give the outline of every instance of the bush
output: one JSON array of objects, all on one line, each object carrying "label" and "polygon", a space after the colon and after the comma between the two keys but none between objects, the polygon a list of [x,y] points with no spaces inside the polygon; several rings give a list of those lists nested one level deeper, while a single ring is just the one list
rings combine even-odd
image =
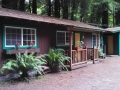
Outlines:
[{"label": "bush", "polygon": [[16,54],[16,59],[15,60],[13,59],[9,59],[5,62],[0,70],[2,74],[3,74],[5,70],[10,70],[12,74],[13,73],[18,73],[23,77],[27,77],[27,73],[29,70],[33,70],[37,71],[40,75],[42,75],[42,71],[39,70],[38,66],[47,64],[46,60],[45,60],[43,55],[36,56],[34,55],[35,53],[28,54],[27,51],[23,54],[20,53]]}]

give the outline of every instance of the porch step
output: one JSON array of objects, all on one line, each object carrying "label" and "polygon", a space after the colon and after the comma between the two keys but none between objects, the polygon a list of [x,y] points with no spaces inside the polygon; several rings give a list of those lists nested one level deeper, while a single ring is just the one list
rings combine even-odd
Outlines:
[{"label": "porch step", "polygon": [[73,70],[80,68],[88,66],[87,65],[87,63],[82,63],[84,64],[74,65],[72,66],[72,70]]}]

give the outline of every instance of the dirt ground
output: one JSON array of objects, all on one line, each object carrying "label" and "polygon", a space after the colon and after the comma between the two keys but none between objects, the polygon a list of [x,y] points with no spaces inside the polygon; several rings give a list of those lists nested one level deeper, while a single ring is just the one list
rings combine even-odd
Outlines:
[{"label": "dirt ground", "polygon": [[5,83],[0,85],[0,90],[120,90],[120,56],[108,56],[110,57],[106,57],[106,59],[104,61],[98,62],[95,64],[89,64],[85,67],[77,69],[72,71],[64,72],[56,74],[49,74],[45,75],[38,79],[31,80],[30,83],[26,83],[24,82],[12,84]]}]

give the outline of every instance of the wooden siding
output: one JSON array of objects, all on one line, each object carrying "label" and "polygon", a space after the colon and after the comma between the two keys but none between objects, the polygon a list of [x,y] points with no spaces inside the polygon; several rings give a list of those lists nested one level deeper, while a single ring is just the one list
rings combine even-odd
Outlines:
[{"label": "wooden siding", "polygon": [[91,48],[92,44],[92,33],[88,32],[84,33],[84,41],[83,39],[84,43],[84,47],[85,46],[89,48]]},{"label": "wooden siding", "polygon": [[40,48],[40,52],[37,54],[42,54],[47,53],[49,48],[51,47],[55,47],[56,44],[54,43],[56,43],[55,38],[56,34],[56,30],[57,28],[55,27],[59,27],[59,25],[55,26],[57,25],[43,23],[39,22],[31,21],[23,20],[19,19],[7,18],[0,17],[0,44],[1,42],[0,47],[0,53],[1,51],[0,56],[0,68],[3,64],[3,61],[7,59],[8,58],[15,57],[15,55],[9,55],[3,54],[2,43],[3,25],[19,26],[22,27],[32,27],[37,29],[37,35],[38,39],[37,37],[38,43],[38,48]]}]

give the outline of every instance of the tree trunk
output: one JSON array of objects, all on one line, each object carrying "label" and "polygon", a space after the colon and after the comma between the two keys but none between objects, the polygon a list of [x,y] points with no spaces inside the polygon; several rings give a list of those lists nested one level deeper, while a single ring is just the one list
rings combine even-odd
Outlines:
[{"label": "tree trunk", "polygon": [[18,0],[2,0],[2,7],[5,8],[13,9],[17,10],[17,8]]},{"label": "tree trunk", "polygon": [[103,7],[102,20],[102,27],[104,28],[108,28],[108,3],[103,3]]},{"label": "tree trunk", "polygon": [[19,4],[20,3],[19,11],[20,10],[21,11],[25,11],[25,0],[20,0]]},{"label": "tree trunk", "polygon": [[54,2],[55,8],[55,17],[58,17],[59,19],[60,15],[60,11],[59,7],[60,9],[60,4],[59,0],[55,0],[55,4]]},{"label": "tree trunk", "polygon": [[63,17],[64,19],[68,19],[68,0],[64,0],[63,11]]},{"label": "tree trunk", "polygon": [[37,14],[37,4],[36,0],[32,0],[32,13]]},{"label": "tree trunk", "polygon": [[48,12],[48,16],[51,16],[51,0],[48,0],[48,9],[47,7]]},{"label": "tree trunk", "polygon": [[72,1],[71,4],[72,9],[71,12],[71,20],[74,20],[74,16],[75,8],[75,1]]}]

